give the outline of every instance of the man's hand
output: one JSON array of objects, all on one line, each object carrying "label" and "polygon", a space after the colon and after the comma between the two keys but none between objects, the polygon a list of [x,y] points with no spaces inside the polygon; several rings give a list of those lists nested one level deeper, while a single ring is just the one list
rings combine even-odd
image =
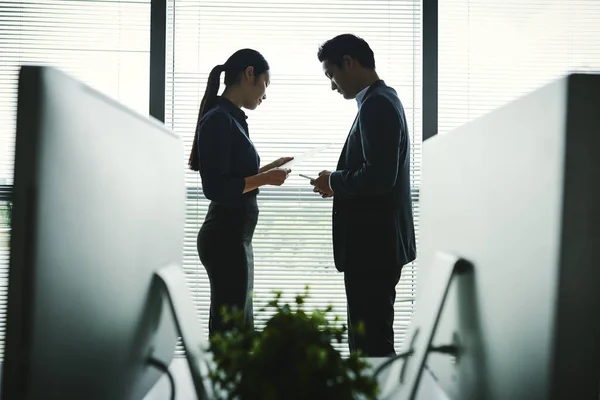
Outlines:
[{"label": "man's hand", "polygon": [[313,191],[320,194],[324,198],[332,197],[334,193],[329,184],[329,179],[332,172],[324,170],[319,173],[319,178],[315,179],[310,182],[314,187]]}]

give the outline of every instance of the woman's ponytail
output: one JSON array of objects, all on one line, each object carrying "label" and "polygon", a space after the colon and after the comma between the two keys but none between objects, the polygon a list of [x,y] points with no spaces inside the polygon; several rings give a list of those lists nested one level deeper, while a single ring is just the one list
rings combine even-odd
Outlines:
[{"label": "woman's ponytail", "polygon": [[221,74],[225,69],[225,65],[218,65],[213,68],[209,75],[205,93],[200,106],[192,148],[188,164],[190,168],[195,171],[199,171],[198,148],[198,129],[200,121],[204,115],[216,105],[218,93],[220,85],[220,78]]}]

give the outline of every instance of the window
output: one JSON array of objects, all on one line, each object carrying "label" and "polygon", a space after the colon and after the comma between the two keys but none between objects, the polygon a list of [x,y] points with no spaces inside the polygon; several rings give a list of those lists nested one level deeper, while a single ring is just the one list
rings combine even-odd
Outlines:
[{"label": "window", "polygon": [[[309,284],[311,295],[307,307],[333,305],[335,313],[345,320],[346,305],[343,279],[333,265],[331,242],[331,202],[315,195],[307,181],[296,174],[316,175],[321,169],[335,169],[339,154],[357,111],[356,102],[345,100],[331,90],[316,56],[320,43],[342,33],[354,33],[368,41],[375,53],[377,69],[381,77],[397,90],[405,108],[411,135],[412,169],[415,216],[419,222],[417,197],[420,178],[421,144],[421,2],[416,0],[393,1],[309,0],[301,3],[270,0],[170,0],[168,4],[166,125],[182,135],[186,152],[182,160],[182,168],[186,165],[193,138],[198,110],[209,72],[215,65],[223,63],[237,49],[250,47],[262,52],[271,65],[271,85],[267,92],[267,101],[256,110],[249,113],[250,134],[265,164],[281,156],[298,155],[316,146],[331,144],[326,150],[294,168],[294,173],[281,188],[264,187],[259,197],[260,217],[254,238],[255,264],[255,309],[270,299],[272,290],[282,290],[289,301]],[[202,194],[198,175],[189,171],[187,177],[187,214],[183,264],[202,323],[208,326],[209,282],[197,256],[196,237],[209,203]],[[412,313],[415,281],[415,265],[405,266],[398,288],[395,319],[396,347],[400,346]],[[269,315],[256,315],[257,326],[261,326]],[[341,349],[348,352],[345,344]]]},{"label": "window", "polygon": [[600,33],[600,3],[596,0],[504,0],[439,0],[439,133],[445,133],[465,123],[569,72],[596,72],[600,70],[600,47],[598,40]]},{"label": "window", "polygon": [[4,340],[9,252],[8,243],[9,234],[7,193],[12,183],[13,173],[17,86],[19,66],[25,64],[37,64],[57,66],[70,74],[143,114],[147,114],[149,99],[149,49],[150,27],[150,0],[104,0],[88,1],[66,0],[51,0],[5,1],[0,2],[0,19],[2,26],[0,33],[0,265],[0,358],[3,353]]},{"label": "window", "polygon": [[[331,91],[316,57],[317,48],[324,41],[340,33],[352,32],[365,38],[375,51],[378,70],[387,83],[396,88],[405,107],[411,134],[414,211],[418,221],[418,191],[421,156],[421,6],[418,0],[331,1],[324,3],[314,0],[302,3],[240,0],[232,1],[168,0],[168,31],[166,125],[183,135],[186,150],[182,157],[182,169],[186,166],[199,104],[210,69],[241,47],[252,47],[261,51],[271,63],[273,85],[269,88],[267,101],[255,112],[249,113],[251,134],[265,163],[281,156],[299,154],[321,144],[331,144],[326,150],[296,168],[295,172],[315,174],[322,169],[334,169],[340,151],[356,112],[356,103],[342,99]],[[55,65],[144,115],[148,113],[149,75],[150,0],[32,0],[27,2],[7,1],[0,2],[0,19],[3,25],[0,35],[0,213],[0,358],[3,352],[8,260],[9,256],[8,239],[9,194],[13,176],[15,124],[18,68],[23,64]],[[294,176],[282,188],[265,188],[260,196],[261,214],[254,242],[256,261],[255,292],[257,305],[264,304],[274,289],[283,290],[287,299],[302,291],[307,283],[312,289],[308,307],[333,305],[336,313],[345,319],[345,295],[342,277],[333,267],[330,224],[331,202],[315,196],[304,179]],[[187,172],[188,195],[183,262],[194,299],[203,322],[207,323],[209,296],[208,280],[198,260],[195,242],[208,202],[202,195],[198,175]],[[416,265],[406,266],[398,290],[396,321],[396,339],[398,348],[412,312]],[[260,314],[256,319],[259,326],[269,316]]]}]

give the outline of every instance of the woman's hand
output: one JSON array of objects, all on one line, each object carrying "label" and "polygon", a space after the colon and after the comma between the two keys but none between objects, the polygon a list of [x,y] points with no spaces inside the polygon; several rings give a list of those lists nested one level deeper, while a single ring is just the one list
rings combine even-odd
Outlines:
[{"label": "woman's hand", "polygon": [[278,168],[291,161],[295,158],[293,157],[281,157],[273,162],[273,167],[271,168]]},{"label": "woman's hand", "polygon": [[269,185],[280,186],[284,183],[288,176],[291,171],[290,169],[278,168],[273,168],[263,173],[266,179],[265,184]]},{"label": "woman's hand", "polygon": [[259,172],[266,172],[274,168],[278,168],[289,162],[295,158],[293,157],[282,157],[268,164],[261,168]]}]

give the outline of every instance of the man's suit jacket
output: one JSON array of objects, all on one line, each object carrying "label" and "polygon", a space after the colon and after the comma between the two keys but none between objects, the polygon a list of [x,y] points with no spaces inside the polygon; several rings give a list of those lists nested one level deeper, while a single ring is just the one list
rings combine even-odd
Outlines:
[{"label": "man's suit jacket", "polygon": [[366,91],[340,157],[336,171],[330,176],[330,185],[334,192],[333,211],[333,242],[335,266],[340,271],[401,267],[416,259],[416,249],[410,183],[410,149],[408,128],[403,108],[395,90],[380,80],[376,82]]}]

